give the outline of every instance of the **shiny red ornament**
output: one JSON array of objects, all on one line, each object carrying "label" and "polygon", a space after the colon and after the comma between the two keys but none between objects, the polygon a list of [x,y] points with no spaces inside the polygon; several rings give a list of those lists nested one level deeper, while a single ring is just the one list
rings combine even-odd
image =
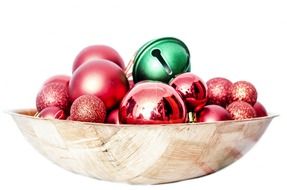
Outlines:
[{"label": "shiny red ornament", "polygon": [[70,120],[80,121],[85,122],[92,122],[103,123],[105,119],[106,113],[106,109],[104,104],[102,100],[99,98],[93,95],[82,95],[74,101],[71,107],[70,112]]},{"label": "shiny red ornament", "polygon": [[57,107],[53,106],[51,107],[47,107],[42,110],[37,116],[41,118],[50,119],[58,119],[65,120],[67,116],[66,115],[64,111],[64,110],[61,109]]},{"label": "shiny red ornament", "polygon": [[110,61],[106,60],[95,60],[97,61],[90,62],[80,66],[73,74],[69,84],[69,92],[71,100],[73,101],[77,98],[82,95],[88,94],[97,96],[104,102],[107,110],[110,110],[118,105],[129,90],[129,84],[127,79],[122,69]]},{"label": "shiny red ornament", "polygon": [[129,82],[130,89],[132,89],[135,85],[133,80],[128,80]]},{"label": "shiny red ornament", "polygon": [[171,86],[180,94],[184,101],[187,107],[188,112],[196,112],[203,108],[205,105],[207,101],[207,92],[205,83],[197,76],[191,73],[185,73],[178,75],[176,78],[171,81],[170,86]]},{"label": "shiny red ornament", "polygon": [[134,87],[125,97],[122,102],[119,109],[119,117],[120,123],[133,124],[159,124],[178,123],[182,123],[186,122],[186,110],[185,105],[179,94],[171,87],[169,85],[159,82],[138,82]]},{"label": "shiny red ornament", "polygon": [[44,83],[44,85],[55,82],[59,83],[63,83],[67,85],[68,85],[69,82],[71,77],[66,75],[56,75],[54,76],[53,76],[47,79]]},{"label": "shiny red ornament", "polygon": [[213,78],[207,81],[208,100],[208,104],[214,104],[219,105],[225,108],[228,103],[228,97],[230,89],[232,85],[232,82],[225,78],[219,77],[215,77],[217,78]]},{"label": "shiny red ornament", "polygon": [[255,86],[249,82],[245,81],[238,81],[233,84],[230,89],[229,99],[229,103],[231,103],[235,101],[243,101],[248,103],[252,106],[256,103],[257,99],[257,92]]},{"label": "shiny red ornament", "polygon": [[69,109],[70,103],[69,98],[68,85],[67,85],[63,83],[52,82],[54,83],[50,83],[43,86],[39,92],[36,99],[36,103],[37,111],[39,112],[43,110],[45,108],[54,106],[59,108],[65,111],[66,113]]},{"label": "shiny red ornament", "polygon": [[265,108],[260,102],[256,102],[253,107],[254,108],[256,113],[256,117],[264,117],[268,115],[268,114]]},{"label": "shiny red ornament", "polygon": [[226,110],[231,114],[231,118],[235,120],[240,120],[245,119],[252,118],[256,117],[256,113],[253,107],[249,104],[243,101],[236,101],[227,106]]},{"label": "shiny red ornament", "polygon": [[93,45],[85,48],[78,54],[74,61],[72,70],[73,72],[81,65],[88,62],[100,59],[108,60],[116,64],[123,69],[125,68],[125,65],[123,60],[117,51],[111,47],[104,45]]},{"label": "shiny red ornament", "polygon": [[119,123],[118,109],[115,109],[111,111],[108,115],[106,119],[106,123],[115,124],[119,124],[120,122]]},{"label": "shiny red ornament", "polygon": [[218,121],[231,120],[231,116],[228,111],[224,108],[218,105],[206,105],[201,111],[196,114],[196,122],[213,122]]}]

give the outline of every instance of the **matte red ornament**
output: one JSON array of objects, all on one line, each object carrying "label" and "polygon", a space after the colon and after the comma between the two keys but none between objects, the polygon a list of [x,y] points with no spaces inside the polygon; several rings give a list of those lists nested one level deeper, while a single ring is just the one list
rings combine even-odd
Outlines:
[{"label": "matte red ornament", "polygon": [[134,87],[125,97],[122,102],[119,109],[119,117],[120,123],[133,124],[159,124],[178,123],[182,123],[186,122],[186,110],[185,105],[179,94],[170,86],[166,84],[159,82],[138,82]]},{"label": "matte red ornament", "polygon": [[266,110],[264,106],[259,102],[256,102],[253,107],[254,108],[256,113],[256,117],[264,117],[268,115]]},{"label": "matte red ornament", "polygon": [[41,118],[52,119],[58,119],[65,120],[67,116],[66,116],[65,112],[61,109],[57,107],[53,106],[51,107],[47,107],[42,110],[37,116]]},{"label": "matte red ornament", "polygon": [[185,73],[178,75],[175,79],[171,81],[170,86],[171,86],[180,94],[184,101],[187,107],[188,112],[196,112],[203,108],[205,105],[207,101],[207,92],[205,83],[197,76],[191,73]]},{"label": "matte red ornament", "polygon": [[249,82],[245,81],[238,81],[233,84],[230,89],[229,102],[230,103],[234,102],[235,101],[244,101],[248,103],[252,106],[256,103],[257,99],[257,92],[255,86]]},{"label": "matte red ornament", "polygon": [[102,100],[99,98],[93,95],[82,95],[74,101],[71,107],[70,112],[70,120],[80,121],[85,122],[92,122],[103,123],[105,119],[106,113],[106,109],[104,104]]},{"label": "matte red ornament", "polygon": [[124,62],[123,60],[117,51],[111,47],[104,45],[93,45],[85,48],[78,54],[74,61],[72,72],[73,70],[73,72],[81,65],[88,62],[100,59],[108,60],[114,63],[123,69],[125,68]]},{"label": "matte red ornament", "polygon": [[119,122],[118,109],[115,109],[111,111],[108,115],[106,119],[106,123],[115,124],[119,124]]},{"label": "matte red ornament", "polygon": [[129,90],[129,83],[122,69],[110,61],[106,60],[97,60],[85,64],[80,66],[73,74],[69,84],[69,92],[71,100],[73,101],[80,96],[87,94],[94,95],[100,98],[105,104],[107,110],[111,110],[118,105]]},{"label": "matte red ornament", "polygon": [[36,103],[37,111],[39,112],[43,110],[45,108],[54,106],[59,108],[65,111],[66,113],[69,109],[70,103],[69,98],[68,85],[67,85],[63,83],[52,82],[54,83],[50,83],[43,86],[39,92],[36,99]]},{"label": "matte red ornament", "polygon": [[44,83],[44,85],[55,82],[59,83],[63,83],[67,85],[68,85],[69,82],[71,77],[66,75],[56,75],[54,76],[53,76],[47,79]]},{"label": "matte red ornament", "polygon": [[240,120],[245,119],[252,118],[256,117],[256,113],[253,107],[249,104],[243,101],[236,101],[227,106],[226,110],[231,114],[231,118],[235,120]]},{"label": "matte red ornament", "polygon": [[196,114],[196,122],[211,122],[227,120],[231,120],[231,116],[228,111],[224,108],[218,105],[206,105],[201,111]]},{"label": "matte red ornament", "polygon": [[228,103],[228,97],[230,89],[232,85],[232,82],[225,78],[219,77],[215,77],[217,78],[213,78],[207,81],[208,100],[208,104],[214,104],[219,105],[225,108]]}]

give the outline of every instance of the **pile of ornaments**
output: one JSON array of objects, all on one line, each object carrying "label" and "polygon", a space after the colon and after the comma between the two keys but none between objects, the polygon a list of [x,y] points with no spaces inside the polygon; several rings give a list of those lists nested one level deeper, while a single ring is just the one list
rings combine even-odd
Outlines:
[{"label": "pile of ornaments", "polygon": [[63,119],[86,122],[125,124],[161,124],[195,122],[210,122],[228,120],[239,120],[267,116],[266,110],[262,104],[257,101],[257,90],[250,82],[240,81],[233,83],[227,79],[221,77],[210,79],[206,83],[199,77],[191,72],[190,55],[188,48],[180,39],[169,37],[152,40],[141,46],[126,68],[122,58],[116,50],[106,45],[95,45],[84,48],[76,57],[72,69],[72,76],[60,75],[53,76],[45,81],[38,94],[36,100],[37,113],[36,117],[44,118]]}]

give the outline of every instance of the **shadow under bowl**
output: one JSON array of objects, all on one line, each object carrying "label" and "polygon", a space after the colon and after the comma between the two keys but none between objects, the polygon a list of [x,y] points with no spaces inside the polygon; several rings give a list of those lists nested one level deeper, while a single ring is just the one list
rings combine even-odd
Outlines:
[{"label": "shadow under bowl", "polygon": [[174,182],[199,177],[213,173],[229,165],[241,157],[257,142],[264,132],[271,121],[277,115],[270,115],[266,117],[256,118],[245,120],[236,120],[206,123],[188,123],[161,125],[119,125],[81,122],[65,120],[45,119],[33,117],[36,112],[34,109],[24,109],[22,110],[15,110],[8,113],[12,116],[21,132],[34,148],[47,158],[63,168],[76,173],[104,180],[129,183],[134,184],[154,184]]}]

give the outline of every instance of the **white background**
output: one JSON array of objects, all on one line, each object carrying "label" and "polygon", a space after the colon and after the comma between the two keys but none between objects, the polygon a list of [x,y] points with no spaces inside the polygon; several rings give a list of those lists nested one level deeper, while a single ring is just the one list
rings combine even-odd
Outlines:
[{"label": "white background", "polygon": [[[0,189],[24,189],[37,190],[66,189],[134,189],[219,189],[223,190],[262,189],[286,189],[287,154],[286,95],[287,33],[287,7],[284,2],[275,0],[265,1],[244,0],[238,1],[217,1],[149,0],[134,1],[122,0],[89,1],[85,0],[72,1],[0,0],[0,116]],[[35,96],[43,81],[51,75],[60,74],[70,74],[73,60],[78,52],[87,45],[96,44],[107,44],[117,49],[127,63],[135,51],[145,42],[156,37],[172,36],[182,39],[189,47],[192,53],[192,71],[205,80],[217,76],[226,77],[233,81],[242,80],[248,80],[256,86],[259,94],[259,99],[271,113],[279,113],[280,117],[275,119],[256,146],[245,156],[234,164],[210,176],[172,184],[152,186],[138,186],[101,181],[73,174],[51,163],[35,151],[25,140],[10,117],[1,111],[6,109],[35,107]]]}]

